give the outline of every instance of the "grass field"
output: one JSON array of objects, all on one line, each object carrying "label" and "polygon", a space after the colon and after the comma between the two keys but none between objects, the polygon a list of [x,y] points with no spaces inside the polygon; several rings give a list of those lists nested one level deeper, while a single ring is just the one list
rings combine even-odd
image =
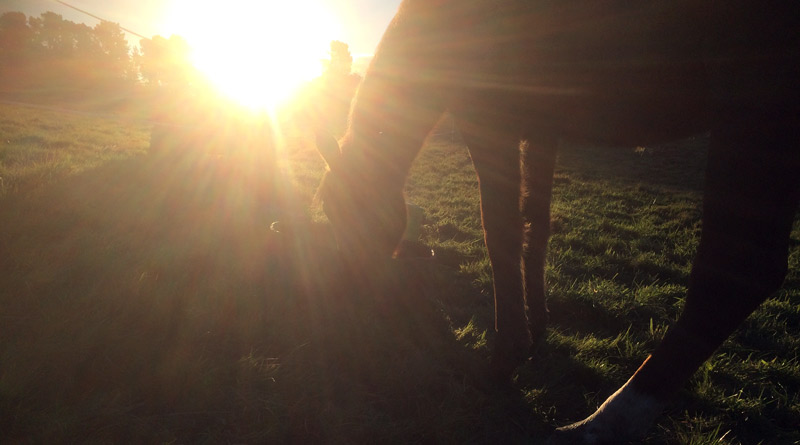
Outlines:
[{"label": "grass field", "polygon": [[[700,137],[661,147],[606,149],[564,146],[557,170],[547,277],[552,321],[546,341],[516,375],[512,391],[491,387],[484,378],[493,331],[490,272],[480,230],[477,186],[466,149],[456,141],[432,138],[416,163],[408,183],[408,199],[426,210],[421,239],[436,250],[435,260],[399,260],[375,272],[366,291],[344,281],[327,243],[285,238],[269,231],[270,223],[309,205],[324,165],[305,137],[294,138],[280,151],[289,157],[277,164],[271,156],[252,156],[254,146],[269,152],[274,143],[241,135],[219,139],[212,145],[163,151],[149,150],[150,128],[145,123],[0,104],[0,443],[540,443],[557,426],[589,414],[634,371],[679,314],[699,231],[700,193],[706,139]],[[646,443],[800,443],[796,423],[800,416],[800,223],[794,225],[790,272],[783,289],[765,303],[692,379],[649,435]]]}]

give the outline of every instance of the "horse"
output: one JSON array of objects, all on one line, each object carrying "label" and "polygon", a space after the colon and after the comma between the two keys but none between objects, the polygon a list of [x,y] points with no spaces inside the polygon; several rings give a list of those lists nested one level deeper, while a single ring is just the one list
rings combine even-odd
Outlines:
[{"label": "horse", "polygon": [[712,2],[689,0],[596,1],[590,0],[404,0],[386,30],[351,107],[349,128],[340,142],[320,133],[316,144],[329,166],[318,191],[343,257],[363,265],[391,256],[405,227],[403,187],[410,166],[429,133],[446,110],[455,117],[479,179],[482,224],[492,269],[496,333],[490,366],[496,378],[507,379],[543,335],[548,318],[544,272],[554,168],[559,140],[573,140],[618,145],[647,145],[710,132],[699,247],[691,271],[685,306],[678,320],[634,374],[588,418],[555,430],[549,443],[604,443],[642,438],[672,396],[750,313],[780,286],[786,274],[790,233],[800,194],[800,87],[800,6],[790,1],[765,4],[743,0]]}]

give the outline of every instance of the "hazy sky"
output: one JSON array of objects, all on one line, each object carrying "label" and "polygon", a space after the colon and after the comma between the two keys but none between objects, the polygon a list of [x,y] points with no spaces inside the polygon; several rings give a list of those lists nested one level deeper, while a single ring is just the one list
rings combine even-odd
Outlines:
[{"label": "hazy sky", "polygon": [[[372,54],[383,32],[396,10],[400,0],[321,0],[328,4],[328,9],[338,16],[340,35],[330,36],[331,40],[341,40],[349,44],[353,55]],[[180,34],[180,29],[172,29],[166,15],[171,0],[65,0],[70,4],[143,35],[150,37],[157,34],[167,37],[174,33]],[[51,0],[0,0],[0,14],[10,11],[20,11],[29,16],[36,16],[46,11],[52,11],[71,21],[85,23],[93,27],[98,21]],[[224,8],[229,2],[222,0],[211,2],[196,0],[195,4],[207,3]],[[254,0],[250,3],[262,5],[274,2],[278,3],[274,0]],[[131,36],[127,37],[132,44],[137,44],[138,40]],[[191,21],[192,11],[186,10],[186,17]],[[249,13],[245,5],[240,12],[245,15]],[[296,0],[280,0],[290,2]]]}]

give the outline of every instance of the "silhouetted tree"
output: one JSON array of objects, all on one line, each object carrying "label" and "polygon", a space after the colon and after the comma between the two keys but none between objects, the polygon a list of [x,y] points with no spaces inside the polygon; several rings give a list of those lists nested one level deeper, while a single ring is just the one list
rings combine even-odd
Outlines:
[{"label": "silhouetted tree", "polygon": [[346,43],[339,41],[332,41],[330,45],[330,57],[325,72],[317,82],[315,105],[315,125],[325,128],[333,134],[341,134],[346,127],[350,106],[361,79],[359,75],[352,73],[352,66],[353,58]]},{"label": "silhouetted tree", "polygon": [[37,17],[26,18],[22,12],[9,12],[0,16],[0,76],[4,86],[15,88],[46,87],[50,90],[89,92],[95,90],[118,89],[126,85],[132,85],[139,77],[132,63],[128,45],[121,27],[117,24],[103,21],[93,27],[63,19],[61,15],[48,11]]},{"label": "silhouetted tree", "polygon": [[191,83],[194,77],[194,69],[190,60],[190,47],[184,38],[174,34],[168,39],[156,34],[152,39],[142,39],[140,43],[140,54],[138,58],[139,67],[142,78],[149,84],[154,86],[165,85],[179,86]]},{"label": "silhouetted tree", "polygon": [[52,56],[66,56],[72,53],[75,48],[74,34],[76,29],[70,29],[67,23],[61,15],[49,11],[42,13],[40,17],[30,17],[29,22],[33,33],[34,45],[39,52],[43,52]]},{"label": "silhouetted tree", "polygon": [[21,57],[29,50],[32,36],[32,31],[28,26],[26,16],[20,12],[8,12],[0,16],[0,54],[3,60],[10,60]]},{"label": "silhouetted tree", "polygon": [[[142,78],[149,88],[151,96],[150,109],[151,117],[156,123],[165,125],[155,125],[151,134],[151,150],[157,151],[166,146],[186,145],[195,139],[184,133],[185,128],[196,128],[202,125],[198,123],[203,112],[202,107],[198,107],[197,94],[204,86],[199,80],[196,70],[191,62],[191,48],[185,39],[177,35],[172,35],[168,39],[156,34],[150,39],[141,39],[140,50],[136,56]],[[210,119],[205,121],[207,126]]]},{"label": "silhouetted tree", "polygon": [[5,87],[18,85],[22,79],[27,77],[26,67],[30,51],[32,31],[28,26],[26,16],[19,12],[8,12],[0,16],[0,81]]},{"label": "silhouetted tree", "polygon": [[326,74],[329,76],[350,76],[352,69],[353,58],[349,50],[348,44],[337,40],[335,40],[330,43],[330,59]]},{"label": "silhouetted tree", "polygon": [[122,80],[136,80],[138,77],[135,72],[131,59],[128,45],[123,32],[119,24],[104,21],[94,26],[93,33],[98,50],[95,60],[97,69],[101,72],[103,76],[109,79]]}]

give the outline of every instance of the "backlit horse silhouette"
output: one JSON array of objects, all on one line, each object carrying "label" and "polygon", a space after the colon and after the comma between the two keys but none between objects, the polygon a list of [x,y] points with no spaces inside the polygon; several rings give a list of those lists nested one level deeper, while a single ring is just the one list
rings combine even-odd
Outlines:
[{"label": "backlit horse silhouette", "polygon": [[637,372],[589,418],[556,431],[552,443],[595,443],[642,438],[669,398],[758,305],[780,286],[786,273],[789,235],[800,194],[800,85],[800,12],[796,2],[763,3],[744,1],[709,2],[694,0],[659,1],[405,0],[385,34],[354,102],[349,130],[339,147],[334,140],[318,139],[318,145],[330,167],[319,192],[343,253],[356,262],[391,256],[404,229],[405,211],[402,191],[408,171],[426,136],[446,109],[456,117],[479,178],[483,227],[493,271],[497,335],[491,364],[497,375],[508,377],[544,330],[546,319],[544,257],[549,232],[549,207],[557,141],[562,138],[618,144],[645,145],[711,131],[700,246],[691,273],[684,313]]}]

